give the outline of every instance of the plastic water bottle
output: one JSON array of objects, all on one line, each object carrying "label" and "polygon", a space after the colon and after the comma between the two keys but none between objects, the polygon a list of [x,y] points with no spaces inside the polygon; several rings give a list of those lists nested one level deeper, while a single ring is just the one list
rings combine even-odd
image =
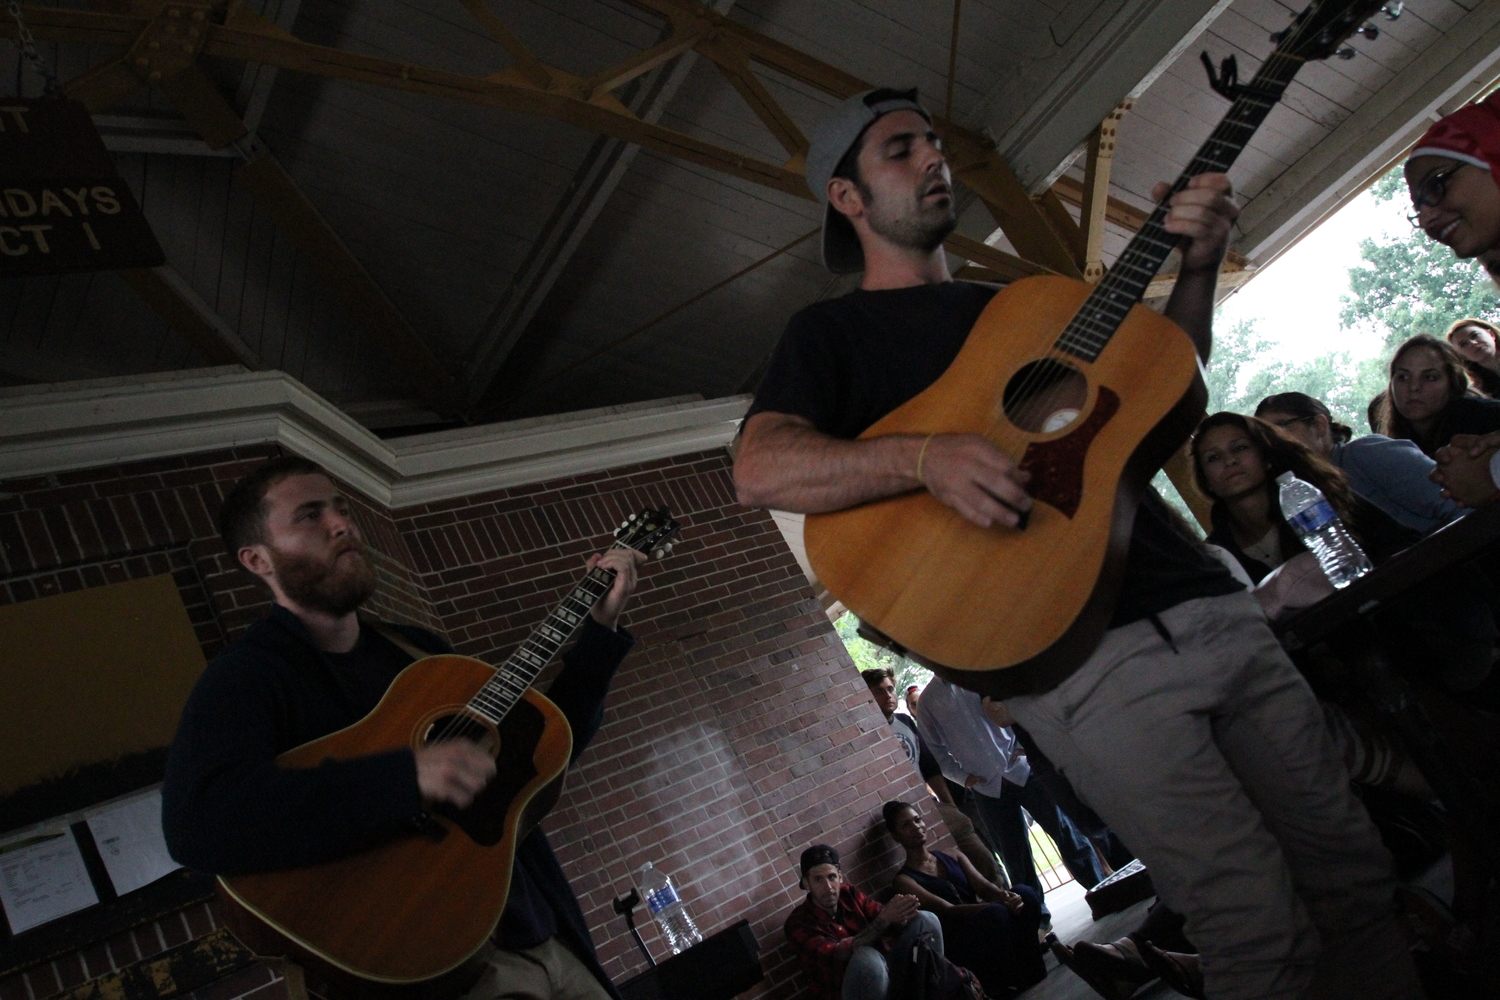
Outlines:
[{"label": "plastic water bottle", "polygon": [[702,937],[675,888],[669,876],[654,867],[651,862],[647,862],[638,872],[640,893],[673,953],[677,954],[700,942]]},{"label": "plastic water bottle", "polygon": [[1325,575],[1334,588],[1341,589],[1372,569],[1369,559],[1342,523],[1321,490],[1288,471],[1278,476],[1276,480],[1280,487],[1279,502],[1283,516],[1318,561]]}]

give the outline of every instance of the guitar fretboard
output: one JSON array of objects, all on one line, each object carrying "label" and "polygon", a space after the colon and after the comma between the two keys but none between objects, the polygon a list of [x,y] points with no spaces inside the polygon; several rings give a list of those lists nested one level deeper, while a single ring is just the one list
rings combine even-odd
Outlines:
[{"label": "guitar fretboard", "polygon": [[[505,717],[559,650],[577,630],[598,601],[607,593],[614,580],[615,572],[595,568],[582,579],[541,624],[537,626],[471,700],[468,708],[497,724]],[[613,548],[627,547],[616,543]]]},{"label": "guitar fretboard", "polygon": [[1141,300],[1164,260],[1177,245],[1179,238],[1162,228],[1171,197],[1185,188],[1193,177],[1203,173],[1228,171],[1302,65],[1301,59],[1276,52],[1262,66],[1253,80],[1239,93],[1230,110],[1173,185],[1167,197],[1155,209],[1053,345],[1055,349],[1091,362],[1097,359],[1132,307]]}]

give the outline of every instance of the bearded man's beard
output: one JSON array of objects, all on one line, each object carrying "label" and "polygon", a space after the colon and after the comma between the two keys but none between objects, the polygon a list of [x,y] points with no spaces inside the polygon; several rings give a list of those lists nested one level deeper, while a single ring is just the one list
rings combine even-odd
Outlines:
[{"label": "bearded man's beard", "polygon": [[885,200],[877,203],[872,190],[861,187],[861,193],[866,203],[868,224],[873,231],[897,246],[927,252],[935,251],[956,228],[957,220],[951,195],[946,204],[925,205],[922,194],[900,214],[890,213]]},{"label": "bearded man's beard", "polygon": [[[282,590],[287,597],[305,607],[341,617],[355,610],[374,593],[376,586],[374,571],[358,546],[350,546],[335,552],[331,561],[270,549],[271,561]],[[344,557],[345,552],[352,552],[352,556]]]}]

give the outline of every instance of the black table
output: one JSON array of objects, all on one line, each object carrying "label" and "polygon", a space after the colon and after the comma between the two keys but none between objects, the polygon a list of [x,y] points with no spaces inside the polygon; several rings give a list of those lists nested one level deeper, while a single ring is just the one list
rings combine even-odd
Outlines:
[{"label": "black table", "polygon": [[1356,685],[1374,705],[1455,820],[1500,853],[1500,808],[1484,783],[1433,727],[1404,679],[1387,658],[1382,635],[1391,627],[1382,614],[1416,587],[1478,558],[1500,552],[1500,502],[1483,507],[1435,532],[1346,587],[1314,605],[1272,624],[1275,632],[1294,660],[1334,642]]}]

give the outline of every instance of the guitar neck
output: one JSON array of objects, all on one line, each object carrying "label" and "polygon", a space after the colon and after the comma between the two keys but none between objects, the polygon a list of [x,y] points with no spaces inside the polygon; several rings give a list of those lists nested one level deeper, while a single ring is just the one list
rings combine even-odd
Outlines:
[{"label": "guitar neck", "polygon": [[1097,359],[1132,307],[1142,299],[1152,279],[1180,239],[1162,227],[1171,197],[1186,188],[1193,177],[1208,172],[1226,172],[1241,153],[1302,65],[1303,60],[1276,52],[1262,66],[1253,80],[1242,89],[1229,111],[1097,286],[1055,343],[1054,349],[1091,362]]},{"label": "guitar neck", "polygon": [[[565,643],[571,638],[600,599],[609,591],[615,576],[614,571],[595,568],[588,573],[518,647],[468,704],[472,710],[496,723],[505,717]],[[620,543],[611,548],[625,548]]]}]

